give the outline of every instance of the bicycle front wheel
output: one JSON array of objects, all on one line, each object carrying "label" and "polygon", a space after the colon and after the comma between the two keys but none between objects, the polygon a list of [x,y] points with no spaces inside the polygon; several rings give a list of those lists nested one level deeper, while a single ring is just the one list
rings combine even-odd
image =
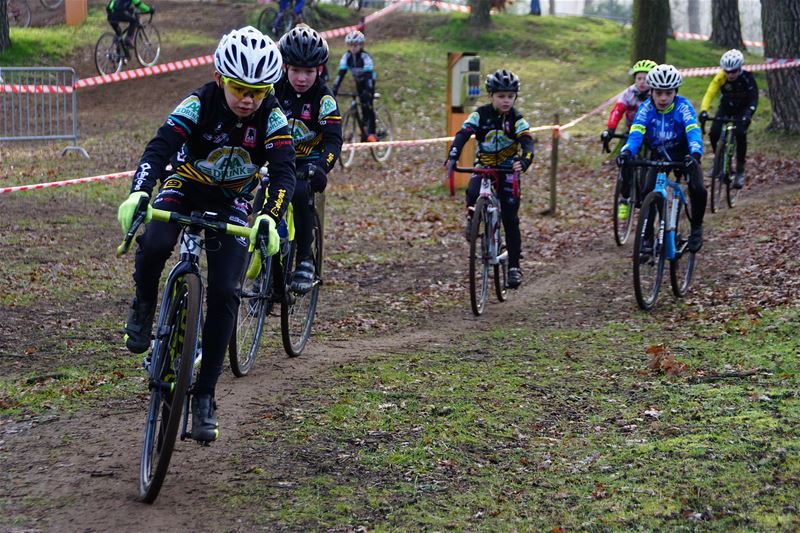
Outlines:
[{"label": "bicycle front wheel", "polygon": [[142,66],[151,66],[156,64],[160,55],[161,45],[160,33],[155,25],[151,23],[145,23],[140,26],[135,35],[135,51],[137,59]]},{"label": "bicycle front wheel", "polygon": [[124,55],[117,37],[112,33],[108,32],[101,35],[97,42],[95,49],[95,62],[97,70],[100,75],[108,75],[116,73],[120,71],[123,65]]},{"label": "bicycle front wheel", "polygon": [[636,300],[640,308],[644,310],[649,310],[653,308],[656,302],[662,279],[664,267],[664,261],[663,238],[665,222],[663,218],[664,211],[664,199],[659,193],[651,192],[644,200],[639,216],[633,254],[633,277]]},{"label": "bicycle front wheel", "polygon": [[30,27],[32,18],[31,10],[27,0],[8,0],[6,8],[7,10],[7,18],[9,27],[18,27],[25,28]]},{"label": "bicycle front wheel", "polygon": [[673,294],[679,298],[685,296],[689,288],[694,269],[696,254],[692,253],[688,250],[688,239],[691,229],[690,214],[688,204],[682,204],[675,223],[675,258],[670,261],[670,281]]},{"label": "bicycle front wheel", "polygon": [[164,322],[160,322],[157,327],[159,334],[165,333],[158,343],[157,352],[153,354],[149,376],[150,401],[146,420],[140,466],[139,486],[140,498],[147,503],[152,503],[158,495],[167,471],[177,435],[182,419],[198,343],[202,297],[202,287],[199,277],[188,275],[178,279],[173,287],[166,288],[172,295],[165,304]]},{"label": "bicycle front wheel", "polygon": [[288,356],[293,357],[299,356],[304,349],[310,337],[320,291],[322,266],[322,244],[323,238],[320,218],[315,208],[313,215],[312,241],[310,250],[315,267],[315,273],[312,287],[308,292],[302,293],[288,289],[281,305],[281,329],[283,345]]},{"label": "bicycle front wheel", "polygon": [[725,149],[726,141],[722,138],[718,143],[715,153],[711,182],[709,204],[712,213],[716,213],[722,206],[722,191],[726,183],[730,181],[729,169],[725,160]]},{"label": "bicycle front wheel", "polygon": [[[726,183],[726,197],[728,208],[734,208],[737,202],[741,189],[734,188],[730,179]],[[736,153],[736,143],[735,136],[733,136],[729,139],[726,154],[726,166],[729,170],[729,174],[732,167],[734,154]]]},{"label": "bicycle front wheel", "polygon": [[[622,175],[623,169],[619,169],[618,177],[615,188],[613,204],[613,216],[614,234],[615,240],[618,246],[622,246],[626,243],[633,225],[633,212],[635,203],[634,192],[635,186],[630,186],[629,198],[623,197],[623,177]],[[628,217],[624,220],[620,220],[619,215],[619,209],[622,204],[628,205]]]},{"label": "bicycle front wheel", "polygon": [[498,301],[502,302],[506,300],[507,296],[508,255],[507,248],[503,239],[503,234],[502,223],[498,223],[498,226],[495,230],[495,237],[497,241],[498,258],[499,260],[497,264],[493,266],[493,276],[495,291]]},{"label": "bicycle front wheel", "polygon": [[473,314],[479,316],[483,313],[488,297],[489,270],[490,266],[488,258],[489,234],[490,230],[489,225],[487,205],[485,199],[479,198],[475,206],[470,233],[469,274],[470,301]]},{"label": "bicycle front wheel", "polygon": [[352,146],[345,148],[344,146],[341,151],[339,161],[343,168],[350,168],[354,159],[356,149],[351,145],[355,144],[360,137],[358,135],[358,123],[355,111],[351,109],[346,112],[343,118],[342,124],[343,144]]},{"label": "bicycle front wheel", "polygon": [[[394,140],[393,125],[391,115],[386,107],[380,106],[376,106],[375,111],[375,116],[376,136],[379,142],[390,142]],[[371,148],[371,155],[376,162],[382,163],[388,160],[392,150],[392,145]]]},{"label": "bicycle front wheel", "polygon": [[[256,279],[252,280],[246,278],[246,271],[249,266],[248,262],[242,275],[239,308],[237,317],[228,347],[230,368],[236,377],[244,377],[251,370],[257,356],[265,320],[269,312],[271,286],[269,282],[272,269],[272,257],[270,257]],[[261,259],[257,254],[252,254],[249,261]]]}]

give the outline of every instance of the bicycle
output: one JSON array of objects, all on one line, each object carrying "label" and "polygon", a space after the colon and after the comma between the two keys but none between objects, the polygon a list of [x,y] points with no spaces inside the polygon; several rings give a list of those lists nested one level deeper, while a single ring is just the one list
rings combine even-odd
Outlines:
[{"label": "bicycle", "polygon": [[[139,497],[143,502],[152,503],[156,498],[164,481],[179,430],[181,441],[191,437],[188,425],[192,388],[202,355],[200,335],[203,319],[203,285],[200,268],[200,252],[204,244],[202,230],[231,234],[248,240],[251,228],[244,226],[236,226],[219,219],[215,213],[193,213],[188,216],[153,208],[153,220],[179,224],[183,227],[179,260],[170,272],[163,289],[155,337],[149,353],[143,360],[143,365],[148,373],[149,404],[146,419],[139,474]],[[143,198],[137,207],[137,214],[121,245],[117,248],[117,255],[126,253],[139,227],[143,223],[147,206],[147,199]],[[261,261],[266,259],[266,237],[260,237],[258,245]]]},{"label": "bicycle", "polygon": [[[240,291],[240,304],[233,334],[229,343],[229,360],[231,369],[235,376],[242,377],[248,374],[256,359],[266,317],[270,315],[275,303],[280,303],[281,333],[283,347],[288,356],[295,357],[301,354],[309,340],[318,301],[320,287],[322,283],[323,229],[321,213],[324,209],[317,210],[316,194],[310,194],[309,201],[314,220],[312,231],[311,253],[315,268],[315,276],[310,291],[303,293],[293,291],[290,287],[294,271],[293,266],[296,261],[297,247],[295,238],[292,203],[277,228],[282,239],[277,269],[273,258],[269,258],[255,280],[248,280],[243,276]],[[324,195],[320,194],[320,203],[324,205]]]},{"label": "bicycle", "polygon": [[6,8],[7,10],[7,19],[9,27],[16,27],[25,28],[30,27],[32,18],[31,10],[30,6],[26,0],[8,0]]},{"label": "bicycle", "polygon": [[[713,214],[722,207],[722,189],[725,188],[726,201],[729,208],[735,208],[741,189],[732,188],[731,169],[734,155],[736,151],[736,128],[743,123],[742,119],[726,116],[724,117],[713,117],[706,119],[723,123],[721,136],[717,143],[717,148],[715,152],[710,184],[710,209]],[[705,135],[705,120],[702,124],[703,135]]]},{"label": "bicycle", "polygon": [[[451,197],[455,194],[454,173],[459,172],[481,175],[480,193],[475,205],[469,235],[470,250],[469,255],[469,284],[471,308],[474,315],[479,316],[483,313],[489,292],[489,270],[492,269],[493,284],[498,301],[502,302],[507,299],[508,253],[503,238],[500,202],[494,191],[499,185],[499,180],[505,173],[499,169],[489,168],[460,168],[453,161],[448,168],[448,175]],[[513,172],[513,188],[515,197],[519,195],[519,172]]]},{"label": "bicycle", "polygon": [[[130,56],[130,47],[126,43],[126,28],[118,36],[113,32],[103,33],[98,40],[95,49],[95,64],[100,75],[107,75],[119,72]],[[138,62],[145,67],[154,65],[158,60],[161,49],[161,43],[160,32],[152,21],[154,13],[150,13],[148,21],[140,23],[135,33],[133,49]]]},{"label": "bicycle", "polygon": [[[343,168],[351,168],[356,149],[354,145],[358,138],[362,143],[367,141],[367,132],[358,101],[358,95],[354,93],[339,93],[340,96],[352,98],[349,107],[342,116],[343,147],[340,155],[339,162]],[[377,91],[374,95],[374,104],[376,135],[379,144],[370,147],[370,152],[374,160],[379,163],[383,163],[387,161],[392,151],[392,142],[394,138],[392,117],[388,110],[378,102],[381,95]]]},{"label": "bicycle", "polygon": [[279,0],[272,0],[260,13],[256,26],[261,32],[271,37],[276,41],[284,34],[290,30],[300,22],[304,22],[315,29],[319,24],[320,20],[314,0],[307,0],[303,7],[299,16],[295,11],[295,0],[290,0],[284,9],[280,10]]},{"label": "bicycle", "polygon": [[[612,211],[614,234],[615,240],[618,246],[623,246],[626,242],[633,226],[635,211],[641,204],[641,197],[644,185],[646,172],[644,168],[635,168],[632,174],[632,182],[629,187],[629,197],[626,199],[622,194],[624,182],[622,169],[619,169],[615,187],[613,202],[613,213]],[[610,143],[613,138],[620,139],[624,142],[628,138],[628,134],[619,134],[615,133],[607,137],[602,137],[603,149],[606,153],[611,153]],[[619,205],[624,202],[629,206],[628,215],[627,219],[623,221],[619,219]]]},{"label": "bicycle", "polygon": [[46,8],[52,10],[56,9],[62,5],[63,4],[63,0],[40,0],[42,5]]},{"label": "bicycle", "polygon": [[[688,250],[688,237],[691,226],[690,211],[686,195],[680,183],[680,179],[671,180],[666,176],[670,170],[685,169],[684,162],[633,160],[627,164],[636,167],[654,168],[658,170],[654,190],[644,198],[638,220],[633,255],[634,289],[637,303],[641,309],[649,311],[654,307],[658,296],[663,275],[665,259],[670,261],[670,281],[673,294],[680,299],[687,293],[695,266],[696,254]],[[682,222],[681,209],[685,216],[687,222]],[[682,261],[686,254],[686,260]]]}]

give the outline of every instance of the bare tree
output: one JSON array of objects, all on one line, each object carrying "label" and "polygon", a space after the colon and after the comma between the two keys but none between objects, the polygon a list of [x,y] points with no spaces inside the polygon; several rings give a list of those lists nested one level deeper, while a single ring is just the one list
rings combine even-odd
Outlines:
[{"label": "bare tree", "polygon": [[712,0],[712,31],[710,40],[714,43],[726,48],[737,48],[743,50],[744,48],[741,31],[741,25],[739,15],[738,0]]},{"label": "bare tree", "polygon": [[7,0],[0,0],[0,51],[8,49],[11,45],[9,35],[9,28],[7,10]]},{"label": "bare tree", "polygon": [[554,16],[556,15],[555,0],[549,0],[549,15]]},{"label": "bare tree", "polygon": [[491,0],[470,0],[469,2],[471,9],[468,21],[471,26],[475,28],[485,28],[491,25],[490,11],[491,5]]},{"label": "bare tree", "polygon": [[669,0],[634,0],[633,9],[633,28],[634,38],[631,62],[635,62],[641,59],[648,58],[660,63],[665,63],[667,35],[671,25]]},{"label": "bare tree", "polygon": [[700,0],[688,0],[687,6],[688,24],[688,31],[691,33],[699,34],[701,30],[700,19]]},{"label": "bare tree", "polygon": [[[772,58],[800,58],[800,0],[761,0],[762,29],[765,43],[765,56]],[[772,108],[772,119],[767,129],[800,134],[800,67],[768,71],[767,76],[769,98]]]}]

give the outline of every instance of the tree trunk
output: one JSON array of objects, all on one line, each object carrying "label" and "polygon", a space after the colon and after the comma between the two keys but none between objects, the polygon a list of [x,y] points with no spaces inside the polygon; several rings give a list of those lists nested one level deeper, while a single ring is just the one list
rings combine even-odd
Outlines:
[{"label": "tree trunk", "polygon": [[631,63],[644,59],[651,59],[658,63],[664,63],[666,58],[667,33],[670,26],[670,11],[669,0],[634,0],[633,9],[633,31],[634,37]]},{"label": "tree trunk", "polygon": [[712,31],[710,39],[713,43],[726,48],[737,48],[744,51],[744,45],[742,39],[741,28],[738,5],[738,0],[712,0]]},{"label": "tree trunk", "polygon": [[[762,0],[761,5],[762,28],[765,44],[765,58],[800,58],[800,0]],[[800,134],[800,72],[800,68],[777,69],[766,73],[769,97],[772,108],[772,117],[767,129]]]},{"label": "tree trunk", "polygon": [[0,0],[0,51],[8,49],[11,45],[9,35],[9,29],[7,11],[7,0]]},{"label": "tree trunk", "polygon": [[469,2],[471,9],[470,15],[468,20],[469,24],[475,28],[488,28],[491,24],[490,12],[491,0],[470,0]]},{"label": "tree trunk", "polygon": [[592,13],[594,8],[594,0],[584,0],[583,14]]},{"label": "tree trunk", "polygon": [[554,16],[556,15],[555,2],[555,0],[549,0],[549,15]]},{"label": "tree trunk", "polygon": [[688,0],[687,8],[688,22],[688,32],[698,34],[701,32],[700,15],[700,0]]}]

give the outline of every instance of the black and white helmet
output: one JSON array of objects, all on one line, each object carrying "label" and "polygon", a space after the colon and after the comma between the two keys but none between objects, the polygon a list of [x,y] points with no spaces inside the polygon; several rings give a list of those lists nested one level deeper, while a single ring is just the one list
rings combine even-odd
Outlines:
[{"label": "black and white helmet", "polygon": [[744,62],[744,57],[741,51],[737,49],[731,49],[723,54],[720,60],[720,67],[727,71],[735,71],[741,68]]},{"label": "black and white helmet", "polygon": [[647,85],[652,89],[663,89],[661,90],[677,89],[681,86],[683,81],[682,76],[678,70],[673,65],[667,64],[661,64],[654,68],[647,74],[646,81]]},{"label": "black and white helmet", "polygon": [[349,46],[352,45],[363,45],[365,41],[365,37],[363,33],[357,30],[353,30],[346,35],[345,40],[345,44]]},{"label": "black and white helmet", "polygon": [[485,85],[488,93],[503,92],[513,92],[518,93],[520,85],[519,78],[512,72],[504,69],[500,69],[487,76]]},{"label": "black and white helmet", "polygon": [[268,84],[277,82],[281,78],[282,68],[282,58],[277,46],[271,39],[252,26],[247,26],[224,35],[220,41],[214,55],[215,68],[221,74],[248,84]]},{"label": "black and white helmet", "polygon": [[310,68],[325,64],[329,56],[329,49],[326,41],[316,30],[304,25],[298,25],[285,34],[279,41],[278,46],[283,58],[284,64],[300,67],[305,67]]}]

